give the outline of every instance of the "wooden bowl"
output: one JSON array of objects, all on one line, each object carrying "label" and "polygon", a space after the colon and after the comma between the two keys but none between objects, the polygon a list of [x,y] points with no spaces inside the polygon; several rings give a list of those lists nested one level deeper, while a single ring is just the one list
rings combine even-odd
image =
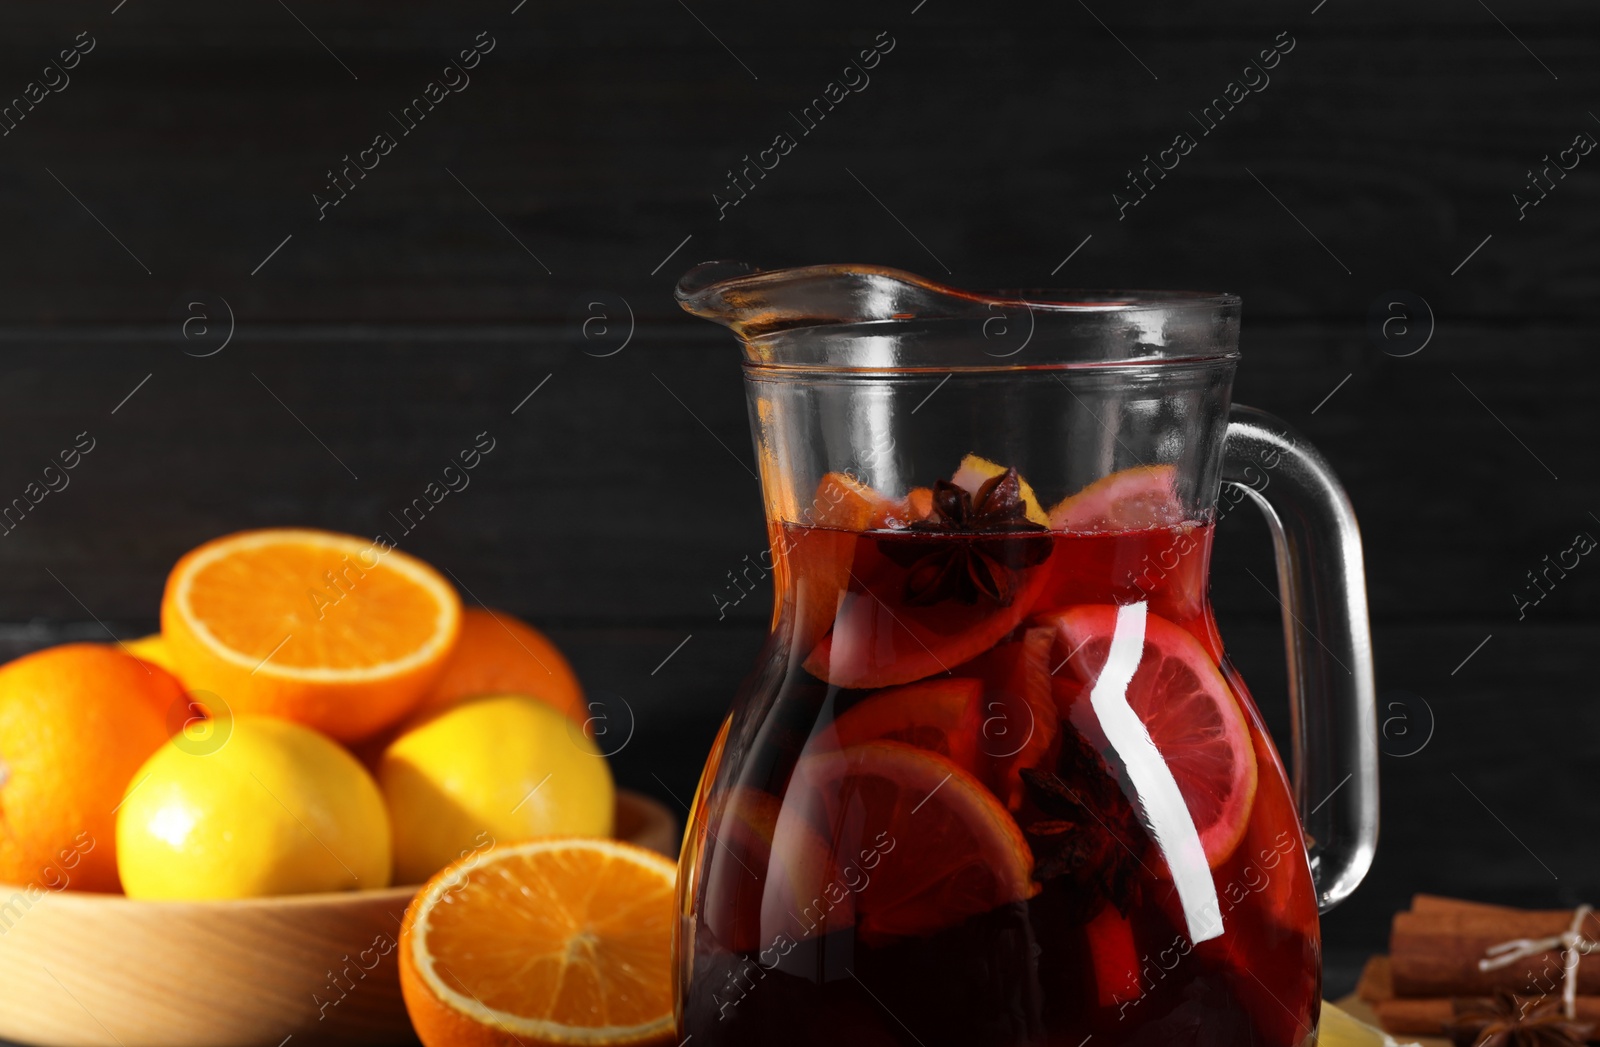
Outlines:
[{"label": "wooden bowl", "polygon": [[[398,1044],[416,1042],[400,994],[396,951],[402,916],[418,887],[231,901],[164,902],[68,891],[41,893],[0,885],[0,1039],[57,1047],[275,1047],[286,1043]],[[679,844],[674,817],[664,806],[640,794],[618,791],[616,836],[675,858]]]}]

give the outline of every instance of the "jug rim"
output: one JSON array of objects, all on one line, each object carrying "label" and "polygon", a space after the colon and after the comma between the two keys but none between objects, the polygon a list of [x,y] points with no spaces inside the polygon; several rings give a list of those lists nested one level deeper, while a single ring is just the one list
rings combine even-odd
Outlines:
[{"label": "jug rim", "polygon": [[1241,298],[1234,293],[1190,290],[960,289],[896,268],[870,264],[832,264],[765,270],[738,261],[712,261],[691,268],[678,282],[674,295],[686,312],[725,325],[743,341],[748,366],[829,370],[908,371],[922,369],[996,370],[1236,360]]},{"label": "jug rim", "polygon": [[[1104,312],[1191,306],[1238,306],[1243,301],[1237,293],[1192,289],[1035,287],[1005,287],[988,290],[961,289],[902,269],[870,263],[831,263],[763,270],[738,261],[718,260],[701,263],[686,272],[675,287],[675,298],[692,313],[691,304],[704,299],[710,291],[743,292],[810,279],[846,276],[877,276],[929,290],[955,303],[1027,305],[1037,309],[1065,312]],[[936,313],[919,313],[919,318],[938,318]],[[961,310],[952,310],[953,315],[966,315]]]}]

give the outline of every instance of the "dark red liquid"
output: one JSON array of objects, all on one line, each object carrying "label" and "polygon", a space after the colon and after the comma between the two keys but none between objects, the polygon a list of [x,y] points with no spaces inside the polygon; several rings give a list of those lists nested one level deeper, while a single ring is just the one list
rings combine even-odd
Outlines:
[{"label": "dark red liquid", "polygon": [[[1212,528],[1196,524],[1113,534],[962,534],[785,527],[775,538],[782,606],[760,668],[746,685],[711,756],[683,866],[692,909],[680,941],[680,1036],[707,1044],[1063,1045],[1298,1045],[1312,1040],[1321,996],[1317,912],[1298,819],[1279,763],[1246,690],[1224,660],[1205,591]],[[1130,766],[1141,758],[1109,740],[1096,687],[1121,606],[1143,603],[1144,652],[1125,694],[1170,772],[1205,851],[1186,852],[1156,825]],[[1220,934],[1176,888],[1173,866],[1197,870],[1220,920]],[[1176,747],[1189,736],[1200,739],[1197,757]],[[1236,785],[1253,760],[1253,786]]]}]

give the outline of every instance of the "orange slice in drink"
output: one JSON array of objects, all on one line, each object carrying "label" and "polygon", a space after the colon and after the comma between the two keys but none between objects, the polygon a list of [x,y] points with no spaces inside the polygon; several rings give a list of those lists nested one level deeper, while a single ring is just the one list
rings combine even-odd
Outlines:
[{"label": "orange slice in drink", "polygon": [[1103,1008],[1116,1007],[1122,1002],[1136,999],[1141,993],[1141,963],[1131,924],[1113,905],[1108,904],[1083,927],[1088,942],[1094,973],[1097,1002]]},{"label": "orange slice in drink", "polygon": [[[879,741],[802,756],[788,786],[785,806],[803,812],[829,843],[822,882],[782,884],[780,896],[817,900],[795,915],[814,924],[790,930],[796,937],[851,927],[868,943],[929,934],[1037,893],[1031,878],[1032,856],[1024,837],[1007,811],[978,779],[944,756],[897,742]],[[775,878],[809,865],[774,866]],[[775,850],[787,846],[785,826],[779,826]]]},{"label": "orange slice in drink", "polygon": [[851,530],[861,530],[882,526],[884,520],[898,509],[896,501],[845,472],[828,472],[819,483],[817,497],[814,503],[818,508],[815,523]]},{"label": "orange slice in drink", "polygon": [[[764,932],[763,925],[775,926],[786,913],[800,911],[810,899],[782,897],[767,888],[768,880],[779,879],[771,872],[773,862],[791,869],[780,881],[785,884],[822,882],[821,863],[826,860],[827,848],[815,830],[800,818],[785,814],[782,802],[768,792],[739,784],[728,792],[719,825],[707,827],[710,838],[702,846],[712,854],[707,893],[726,901],[717,908],[727,914],[728,924],[710,928],[724,944],[736,951],[755,952],[771,944],[775,933]],[[783,845],[774,847],[782,825]],[[770,914],[763,921],[763,910]]]},{"label": "orange slice in drink", "polygon": [[[986,596],[971,604],[946,599],[929,606],[910,606],[904,596],[904,569],[880,563],[879,571],[850,578],[850,591],[843,594],[831,632],[818,643],[804,664],[807,671],[837,687],[871,689],[909,683],[951,670],[990,649],[1027,617],[1050,577],[1050,560],[1027,566],[1022,558],[1005,551],[1007,544],[1040,539],[1035,536],[998,535],[985,541],[1017,575],[1009,604],[999,604]],[[878,542],[958,542],[966,539],[899,534],[880,537]]]},{"label": "orange slice in drink", "polygon": [[928,487],[916,487],[907,492],[898,515],[904,518],[908,525],[928,518],[933,513],[933,490]]},{"label": "orange slice in drink", "polygon": [[[1247,829],[1257,789],[1258,771],[1248,722],[1226,681],[1208,652],[1188,631],[1151,613],[1146,618],[1143,654],[1124,695],[1128,704],[1138,716],[1174,778],[1193,821],[1211,868],[1217,868],[1232,854]],[[1070,653],[1069,666],[1085,687],[1067,713],[1088,737],[1104,737],[1090,703],[1093,688],[1108,658],[1119,609],[1112,605],[1081,605],[1045,618],[1059,630],[1059,650]]]},{"label": "orange slice in drink", "polygon": [[879,525],[894,509],[894,502],[846,473],[830,472],[821,479],[811,505],[803,515],[804,527],[794,530],[780,529],[774,532],[777,556],[792,575],[796,601],[793,643],[802,649],[810,649],[826,633],[838,609],[839,601],[848,586],[859,533]]},{"label": "orange slice in drink", "polygon": [[212,691],[235,712],[267,714],[304,723],[342,741],[355,741],[397,721],[414,707],[441,673],[460,631],[462,608],[453,587],[428,565],[389,546],[351,536],[313,530],[271,529],[243,532],[213,540],[183,556],[169,575],[162,603],[162,629],[181,678],[192,691]]},{"label": "orange slice in drink", "polygon": [[539,1047],[556,1044],[625,1047],[668,1043],[674,1032],[671,967],[675,864],[656,853],[617,841],[582,838],[553,838],[499,847],[464,858],[433,877],[408,908],[398,945],[401,991],[417,1034],[426,1047]]},{"label": "orange slice in drink", "polygon": [[1052,696],[1050,655],[1054,647],[1056,630],[1046,625],[1026,629],[1018,639],[998,644],[961,669],[985,680],[980,746],[986,757],[987,780],[994,786],[997,794],[1013,812],[1021,808],[1025,792],[1021,777],[1022,768],[1041,766],[1054,746],[1059,732],[1059,714]]},{"label": "orange slice in drink", "polygon": [[1185,521],[1185,512],[1175,490],[1176,467],[1169,464],[1124,469],[1105,476],[1054,506],[1048,515],[1048,525],[1055,530],[1081,532],[1121,531],[1176,525]]},{"label": "orange slice in drink", "polygon": [[818,742],[840,748],[877,740],[899,741],[946,756],[972,774],[978,771],[978,744],[983,722],[981,703],[983,684],[978,679],[938,677],[930,680],[877,692],[850,708],[833,722],[831,729],[818,737]]}]

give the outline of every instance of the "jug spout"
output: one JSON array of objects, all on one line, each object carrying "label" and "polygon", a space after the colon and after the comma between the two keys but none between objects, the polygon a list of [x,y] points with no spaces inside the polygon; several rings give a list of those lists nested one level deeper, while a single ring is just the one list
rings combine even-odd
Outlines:
[{"label": "jug spout", "polygon": [[985,315],[989,299],[952,289],[904,271],[875,265],[839,264],[766,271],[744,262],[721,260],[703,263],[686,272],[677,285],[675,296],[686,312],[727,326],[742,338],[751,338],[790,329],[896,320],[956,318]]}]

